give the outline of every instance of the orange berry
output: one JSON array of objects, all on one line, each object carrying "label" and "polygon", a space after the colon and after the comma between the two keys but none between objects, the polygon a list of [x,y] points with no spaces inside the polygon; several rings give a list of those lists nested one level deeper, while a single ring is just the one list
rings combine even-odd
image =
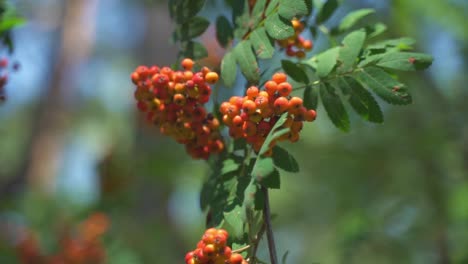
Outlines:
[{"label": "orange berry", "polygon": [[298,132],[292,132],[289,134],[289,138],[290,142],[294,142],[293,143],[298,141],[300,137]]},{"label": "orange berry", "polygon": [[231,104],[228,102],[223,102],[220,106],[220,113],[224,115],[225,114],[227,114],[228,109]]},{"label": "orange berry", "polygon": [[237,253],[233,253],[229,259],[229,263],[232,264],[242,264],[243,259],[242,255],[241,255]]},{"label": "orange berry", "polygon": [[262,109],[264,109],[269,106],[268,102],[268,98],[263,96],[259,96],[255,99],[255,103],[257,107],[257,108]]},{"label": "orange berry", "polygon": [[279,97],[274,101],[274,105],[275,113],[278,114],[284,113],[288,108],[288,103],[289,103],[287,98],[283,97]]},{"label": "orange berry", "polygon": [[217,82],[219,78],[218,74],[215,72],[208,72],[205,76],[205,81],[208,83],[213,84]]},{"label": "orange berry", "polygon": [[189,58],[184,58],[186,59],[183,59],[181,63],[182,67],[186,70],[191,71],[194,65],[194,61],[193,60]]},{"label": "orange berry", "polygon": [[265,88],[266,92],[270,95],[274,95],[276,93],[278,84],[274,81],[267,81],[264,86],[265,86]]},{"label": "orange berry", "polygon": [[227,125],[228,126],[232,126],[233,122],[232,124],[232,118],[228,116],[230,115],[226,114],[224,114],[222,119],[223,123]]},{"label": "orange berry", "polygon": [[304,40],[302,43],[303,48],[307,51],[308,51],[312,50],[313,46],[313,42],[310,40]]},{"label": "orange berry", "polygon": [[297,110],[301,108],[303,105],[303,100],[301,98],[297,97],[292,97],[289,101],[288,105],[289,107],[289,112],[293,114],[297,112]]},{"label": "orange berry", "polygon": [[285,97],[289,96],[289,95],[292,91],[292,85],[287,82],[283,82],[279,84],[278,85],[278,92],[281,96]]},{"label": "orange berry", "polygon": [[238,108],[242,108],[243,101],[244,103],[243,97],[238,96],[234,96],[230,98],[229,103],[231,103],[233,105],[237,106]]},{"label": "orange berry", "polygon": [[248,99],[254,100],[258,95],[259,94],[259,90],[256,86],[252,86],[247,89],[246,93],[248,97]]},{"label": "orange berry", "polygon": [[236,126],[237,127],[242,127],[242,126],[244,122],[244,121],[241,116],[237,115],[236,116],[232,118],[232,125]]},{"label": "orange berry", "polygon": [[140,77],[138,73],[137,72],[133,72],[131,75],[131,79],[134,84],[137,85],[140,80]]},{"label": "orange berry", "polygon": [[287,81],[287,75],[283,73],[276,73],[272,76],[272,80],[277,83],[277,84],[282,83]]},{"label": "orange berry", "polygon": [[215,244],[207,244],[203,249],[203,254],[207,256],[211,256],[215,254],[216,249],[214,245]]},{"label": "orange berry", "polygon": [[185,104],[186,100],[185,96],[184,96],[181,94],[175,94],[173,97],[173,99],[174,103],[180,106],[183,106]]},{"label": "orange berry", "polygon": [[308,110],[304,115],[305,122],[306,121],[311,122],[315,120],[316,118],[316,111],[312,109]]},{"label": "orange berry", "polygon": [[243,111],[250,115],[251,114],[253,114],[256,110],[256,105],[254,101],[250,100],[245,100],[242,106]]}]

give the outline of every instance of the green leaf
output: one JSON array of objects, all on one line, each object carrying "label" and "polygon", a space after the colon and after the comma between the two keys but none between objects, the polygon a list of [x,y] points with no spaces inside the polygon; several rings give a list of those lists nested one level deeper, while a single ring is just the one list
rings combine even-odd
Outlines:
[{"label": "green leaf", "polygon": [[387,30],[387,26],[385,24],[381,23],[377,23],[375,24],[370,26],[366,26],[365,29],[367,36],[368,39],[373,38],[380,35],[386,31]]},{"label": "green leaf", "polygon": [[255,178],[252,178],[252,179],[249,184],[246,188],[244,192],[244,196],[243,207],[247,209],[246,210],[250,209],[254,209],[255,205],[256,198],[256,194],[258,190],[258,187]]},{"label": "green leaf", "polygon": [[250,40],[244,40],[238,44],[233,50],[236,58],[236,60],[240,67],[241,71],[246,78],[250,83],[254,83],[258,82],[259,78],[260,78],[259,69],[255,56],[253,52],[252,47]]},{"label": "green leaf", "polygon": [[363,67],[371,64],[375,64],[387,53],[380,53],[378,54],[367,56],[361,61],[359,62],[358,67]]},{"label": "green leaf", "polygon": [[223,161],[223,163],[221,171],[221,175],[223,175],[234,172],[238,170],[240,166],[235,160],[231,159],[227,159]]},{"label": "green leaf", "polygon": [[350,29],[363,18],[371,14],[375,13],[375,9],[360,9],[349,13],[342,19],[338,27],[338,31],[341,33],[346,31]]},{"label": "green leaf", "polygon": [[234,34],[235,38],[239,39],[243,39],[249,30],[250,26],[250,20],[249,5],[248,1],[237,1],[240,2],[244,2],[243,13],[236,16],[235,17],[235,27]]},{"label": "green leaf", "polygon": [[257,159],[252,171],[252,177],[254,177],[255,178],[257,182],[261,182],[262,179],[266,177],[274,171],[274,166],[273,161],[271,158],[267,157],[268,158],[261,158]]},{"label": "green leaf", "polygon": [[322,53],[317,55],[316,58],[317,67],[316,69],[318,77],[323,78],[327,76],[332,72],[334,68],[337,63],[337,60],[340,48],[339,47],[336,47],[329,49]]},{"label": "green leaf", "polygon": [[410,104],[413,101],[405,86],[397,81],[391,76],[383,70],[379,68],[375,67],[366,67],[360,71],[356,72],[353,76],[366,86],[370,88],[380,97],[387,102],[391,104],[402,105]]},{"label": "green leaf", "polygon": [[349,77],[341,77],[338,81],[341,89],[346,97],[348,97],[349,102],[355,111],[364,119],[371,122],[378,123],[383,123],[383,115],[381,110],[378,104],[375,100],[371,93],[364,88],[360,83],[353,79]]},{"label": "green leaf", "polygon": [[274,171],[266,177],[262,179],[259,183],[263,186],[267,188],[276,189],[280,189],[281,185],[280,178],[280,174],[278,170],[276,169],[274,169]]},{"label": "green leaf", "polygon": [[395,47],[399,50],[407,50],[412,49],[413,45],[415,44],[415,40],[411,38],[406,37],[404,38],[392,39],[379,42],[368,46],[367,49],[371,50],[374,49],[385,49],[389,47]]},{"label": "green leaf", "polygon": [[306,0],[280,0],[279,11],[279,15],[287,19],[291,20],[296,17],[297,18],[299,18],[303,16],[308,14],[308,7],[305,1]]},{"label": "green leaf", "polygon": [[233,39],[234,38],[233,33],[233,29],[230,23],[226,17],[224,16],[218,16],[216,22],[216,37],[218,42],[222,47],[226,47]]},{"label": "green leaf", "polygon": [[266,0],[257,0],[252,10],[251,15],[251,24],[250,22],[251,28],[256,28],[256,27],[263,17],[263,13],[265,10],[267,2]]},{"label": "green leaf", "polygon": [[188,21],[182,24],[176,32],[177,32],[178,39],[183,40],[191,40],[191,39],[203,34],[208,27],[210,23],[208,20],[202,17],[193,17]]},{"label": "green leaf", "polygon": [[275,50],[273,40],[267,35],[264,27],[260,27],[251,33],[250,38],[256,54],[260,59],[265,59],[272,58],[274,54]]},{"label": "green leaf", "polygon": [[291,77],[294,81],[304,83],[308,83],[309,81],[307,76],[303,68],[301,68],[298,64],[291,61],[286,60],[282,60],[281,63],[283,69],[287,75]]},{"label": "green leaf", "polygon": [[13,28],[21,25],[25,23],[27,21],[23,18],[19,17],[7,17],[9,18],[5,18],[0,21],[0,33],[2,33],[9,30]]},{"label": "green leaf", "polygon": [[206,57],[208,53],[205,47],[201,44],[197,42],[191,41],[182,44],[183,55],[186,57],[196,60]]},{"label": "green leaf", "polygon": [[288,128],[279,129],[285,122],[287,118],[288,114],[287,112],[282,114],[273,127],[270,132],[267,136],[258,154],[258,156],[262,156],[265,152],[266,153],[269,148],[270,143],[274,140],[284,135],[285,134],[289,133],[290,129]]},{"label": "green leaf", "polygon": [[319,25],[328,20],[334,12],[338,7],[338,1],[336,0],[327,0],[327,2],[322,6],[317,15],[316,22],[317,25]]},{"label": "green leaf", "polygon": [[322,102],[327,113],[329,117],[333,123],[336,127],[343,131],[348,132],[350,128],[350,123],[348,115],[340,98],[333,87],[328,83],[320,83],[320,94]]},{"label": "green leaf", "polygon": [[265,22],[265,27],[268,33],[273,39],[280,40],[288,38],[294,35],[294,30],[292,26],[291,21],[279,16],[278,14],[269,15]]},{"label": "green leaf", "polygon": [[287,250],[284,254],[282,258],[281,264],[282,263],[283,264],[287,264],[287,262],[286,261],[289,254],[289,250]]},{"label": "green leaf", "polygon": [[377,66],[389,69],[408,71],[423,70],[427,68],[431,65],[433,60],[432,56],[425,54],[420,53],[402,52],[391,52],[382,56],[382,58],[378,61]]},{"label": "green leaf", "polygon": [[288,151],[284,149],[279,146],[275,146],[273,149],[273,159],[275,166],[288,172],[292,172],[295,173],[299,172],[299,166],[296,160]]},{"label": "green leaf", "polygon": [[237,67],[235,57],[232,51],[225,54],[221,63],[221,77],[223,80],[225,85],[229,87],[230,87],[234,84],[236,79]]},{"label": "green leaf", "polygon": [[171,14],[173,18],[175,18],[176,22],[180,24],[189,20],[197,14],[203,7],[205,3],[205,0],[173,0],[169,2],[169,9]]},{"label": "green leaf", "polygon": [[223,214],[224,222],[220,227],[224,229],[229,232],[230,236],[237,239],[241,239],[243,237],[244,233],[244,223],[242,215],[244,209],[240,206],[236,205],[234,209],[228,212],[224,212]]},{"label": "green leaf", "polygon": [[337,68],[337,73],[345,73],[351,70],[356,63],[358,55],[359,55],[364,43],[366,37],[366,33],[360,29],[359,31],[355,31],[347,35],[343,40],[342,47],[340,47],[338,59],[341,63]]},{"label": "green leaf", "polygon": [[307,86],[304,91],[303,99],[304,97],[303,105],[308,109],[312,109],[316,110],[318,105],[318,97],[319,99],[318,93],[318,89],[315,89],[311,86]]},{"label": "green leaf", "polygon": [[267,16],[271,15],[271,14],[278,5],[280,2],[280,0],[270,0],[270,1],[265,12],[266,17]]}]

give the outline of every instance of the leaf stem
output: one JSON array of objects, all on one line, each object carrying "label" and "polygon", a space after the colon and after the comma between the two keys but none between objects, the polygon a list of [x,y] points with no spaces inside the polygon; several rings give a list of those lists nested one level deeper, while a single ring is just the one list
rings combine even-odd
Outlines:
[{"label": "leaf stem", "polygon": [[239,253],[248,249],[252,246],[248,245],[243,247],[232,251],[232,253]]},{"label": "leaf stem", "polygon": [[266,187],[262,186],[262,191],[264,195],[265,202],[264,205],[264,209],[263,211],[266,230],[267,236],[268,247],[270,256],[271,264],[278,264],[278,262],[275,243],[274,238],[271,221],[271,217],[269,199],[268,189]]}]

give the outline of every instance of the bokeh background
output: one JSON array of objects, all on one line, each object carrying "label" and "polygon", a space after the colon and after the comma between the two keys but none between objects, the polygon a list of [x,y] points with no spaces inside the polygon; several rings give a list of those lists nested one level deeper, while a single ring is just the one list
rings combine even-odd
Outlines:
[{"label": "bokeh background", "polygon": [[[105,241],[110,263],[182,263],[185,253],[194,247],[204,229],[204,213],[199,210],[198,193],[209,169],[204,162],[191,160],[180,145],[162,136],[135,111],[130,73],[139,64],[171,65],[176,58],[178,47],[168,41],[174,26],[168,14],[166,1],[120,0],[17,0],[12,2],[28,23],[14,31],[15,52],[11,59],[21,62],[20,71],[11,74],[7,88],[8,100],[0,106],[0,263],[18,263],[10,244],[20,240],[15,231],[24,228],[33,230],[40,238],[44,251],[53,251],[56,229],[63,223],[78,223],[95,211],[107,213],[112,224]],[[361,0],[345,2],[326,24],[332,27],[350,10],[369,6],[378,11],[365,22],[382,21],[389,26],[384,38],[410,36],[417,39],[417,50],[432,54],[436,60],[428,71],[401,75],[402,81],[408,84],[414,96],[414,104],[403,107],[389,106],[381,102],[386,119],[383,125],[368,124],[352,113],[352,131],[346,134],[334,128],[322,108],[318,110],[318,121],[305,126],[300,143],[286,146],[298,159],[301,169],[299,174],[282,173],[282,190],[272,192],[272,210],[277,216],[273,223],[280,256],[289,250],[288,263],[442,263],[468,263],[468,31],[466,27],[468,2],[464,0]],[[211,52],[206,64],[215,65],[223,55],[210,29],[201,39]],[[222,1],[210,0],[201,14],[213,20],[227,11]],[[315,41],[316,46],[310,56],[326,48],[328,39],[319,35]],[[220,95],[220,100],[241,91],[234,89]],[[266,260],[268,254],[263,247],[258,254]],[[281,54],[265,64],[280,62]]]}]

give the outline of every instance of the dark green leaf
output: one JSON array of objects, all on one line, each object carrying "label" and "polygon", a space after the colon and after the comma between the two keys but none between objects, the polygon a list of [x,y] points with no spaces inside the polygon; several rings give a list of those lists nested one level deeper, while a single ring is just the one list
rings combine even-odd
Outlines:
[{"label": "dark green leaf", "polygon": [[337,68],[337,73],[345,73],[351,70],[356,63],[358,55],[359,55],[363,45],[366,37],[366,33],[360,29],[359,31],[355,31],[347,35],[343,40],[342,47],[340,47],[338,59],[341,63]]},{"label": "dark green leaf", "polygon": [[275,189],[279,189],[281,185],[280,180],[280,174],[278,170],[274,169],[274,171],[266,177],[262,179],[259,183],[263,186],[267,188]]},{"label": "dark green leaf", "polygon": [[267,35],[264,27],[260,27],[251,33],[250,38],[251,41],[253,45],[256,55],[261,59],[267,59],[273,57],[274,52],[275,52],[273,40]]},{"label": "dark green leaf", "polygon": [[225,54],[221,63],[221,76],[226,86],[231,87],[234,83],[236,79],[237,67],[235,57],[233,53],[234,52],[229,52]]},{"label": "dark green leaf", "polygon": [[290,20],[294,18],[299,18],[303,16],[308,14],[308,7],[305,1],[306,0],[280,0],[279,11],[279,15],[285,18]]},{"label": "dark green leaf", "polygon": [[234,36],[233,35],[233,29],[227,18],[223,16],[219,16],[216,21],[216,35],[218,43],[223,47],[226,47],[232,40]]},{"label": "dark green leaf", "polygon": [[294,35],[294,30],[292,26],[291,21],[279,16],[278,14],[269,15],[265,22],[265,26],[268,33],[272,38],[279,40],[288,38]]},{"label": "dark green leaf", "polygon": [[383,70],[379,68],[375,67],[367,67],[357,72],[353,75],[366,86],[370,88],[380,97],[384,100],[391,104],[404,105],[409,104],[413,101],[405,86],[397,81],[391,76]]},{"label": "dark green leaf", "polygon": [[203,7],[205,3],[205,0],[172,0],[169,4],[170,13],[171,13],[173,18],[175,18],[176,22],[180,24],[189,20],[197,14]]},{"label": "dark green leaf", "polygon": [[177,32],[178,38],[180,40],[189,40],[198,36],[202,34],[208,27],[210,23],[208,20],[202,17],[193,17],[188,21],[182,24],[176,32]]},{"label": "dark green leaf", "polygon": [[335,126],[343,131],[348,132],[350,128],[350,123],[348,115],[340,98],[333,87],[328,83],[321,83],[320,86],[320,92],[321,100],[328,115],[331,120]]},{"label": "dark green leaf", "polygon": [[275,166],[286,171],[291,172],[295,172],[293,173],[299,172],[299,166],[295,158],[284,149],[279,146],[275,146],[273,149],[273,159]]},{"label": "dark green leaf", "polygon": [[316,70],[318,77],[323,78],[327,76],[332,72],[334,68],[337,63],[337,60],[339,52],[340,47],[336,47],[329,49],[322,53],[317,55],[315,59],[317,64]]},{"label": "dark green leaf", "polygon": [[318,97],[319,99],[318,93],[318,89],[317,89],[312,86],[307,86],[304,91],[304,97],[303,95],[304,100],[303,102],[304,106],[308,109],[312,109],[316,110],[318,105]]},{"label": "dark green leaf", "polygon": [[293,62],[286,60],[282,60],[281,63],[283,69],[287,75],[291,77],[294,81],[304,83],[308,83],[309,81],[307,76],[303,68],[299,67],[299,65]]},{"label": "dark green leaf", "polygon": [[338,1],[336,0],[327,0],[327,2],[322,6],[317,15],[316,22],[317,25],[319,25],[328,20],[334,12],[338,7]]},{"label": "dark green leaf", "polygon": [[186,57],[196,60],[206,57],[208,53],[205,47],[201,44],[197,42],[190,41],[182,44],[183,54]]},{"label": "dark green leaf", "polygon": [[243,13],[235,17],[235,27],[234,34],[235,38],[239,39],[243,39],[249,30],[250,26],[250,19],[249,6],[248,1],[237,1],[240,2],[244,2]]},{"label": "dark green leaf", "polygon": [[307,14],[305,15],[310,15],[312,13],[313,9],[313,0],[305,0],[305,1],[307,8]]},{"label": "dark green leaf", "polygon": [[363,18],[375,12],[375,10],[373,9],[360,9],[349,13],[342,19],[338,27],[339,32],[344,32],[350,29]]},{"label": "dark green leaf", "polygon": [[243,206],[246,210],[253,209],[254,209],[256,200],[256,194],[258,190],[258,187],[255,178],[252,178],[252,179],[249,184],[246,188],[244,193],[244,197]]},{"label": "dark green leaf", "polygon": [[339,80],[339,85],[342,90],[344,95],[348,98],[349,102],[356,112],[364,119],[371,122],[378,123],[383,123],[383,115],[381,110],[378,104],[375,100],[371,93],[364,88],[360,83],[349,77],[340,77]]},{"label": "dark green leaf", "polygon": [[267,0],[257,0],[252,10],[251,17],[251,24],[250,22],[251,28],[255,28],[262,19],[263,17],[263,12],[265,11]]},{"label": "dark green leaf", "polygon": [[371,64],[375,64],[387,53],[378,53],[380,54],[371,55],[366,57],[361,61],[359,62],[358,66],[361,67],[367,66],[367,65]]},{"label": "dark green leaf", "polygon": [[389,69],[392,69],[406,71],[423,70],[427,68],[431,65],[433,60],[432,56],[425,54],[420,53],[402,52],[393,52],[385,54],[382,58],[378,61],[377,66]]},{"label": "dark green leaf", "polygon": [[250,83],[257,83],[260,77],[259,71],[260,71],[254,54],[252,48],[250,40],[244,40],[238,44],[234,49],[234,55],[235,53],[236,60],[240,67],[241,71],[246,78]]}]

